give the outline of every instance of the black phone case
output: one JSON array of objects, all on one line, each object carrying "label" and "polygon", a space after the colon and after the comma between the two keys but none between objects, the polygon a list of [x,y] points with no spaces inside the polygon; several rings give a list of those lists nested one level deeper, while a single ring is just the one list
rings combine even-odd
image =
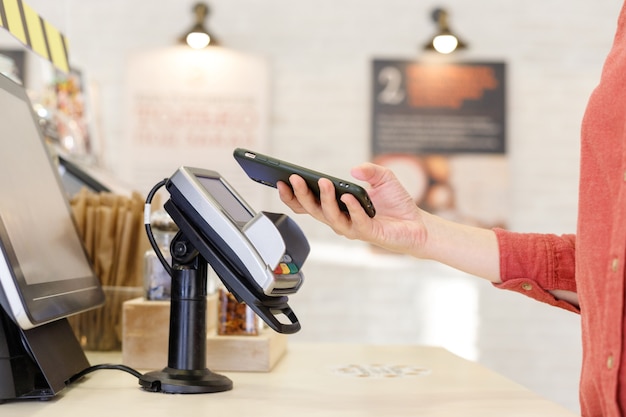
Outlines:
[{"label": "black phone case", "polygon": [[374,217],[375,213],[375,209],[365,189],[359,185],[312,170],[255,152],[246,149],[236,148],[233,154],[236,160],[251,179],[262,184],[276,188],[277,181],[282,181],[289,185],[289,175],[296,174],[301,176],[307,183],[312,192],[313,192],[319,200],[320,191],[318,185],[319,178],[326,178],[332,181],[335,186],[336,196],[340,209],[347,213],[347,208],[340,200],[341,195],[348,193],[356,197],[366,212],[370,217]]}]

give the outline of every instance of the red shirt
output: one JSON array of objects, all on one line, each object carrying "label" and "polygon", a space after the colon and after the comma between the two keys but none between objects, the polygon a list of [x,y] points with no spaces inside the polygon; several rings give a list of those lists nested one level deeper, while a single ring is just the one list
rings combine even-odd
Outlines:
[{"label": "red shirt", "polygon": [[[625,330],[626,202],[626,4],[623,4],[619,18],[617,31],[612,49],[604,65],[600,82],[590,98],[583,122],[581,136],[581,170],[577,235],[522,234],[496,230],[500,247],[502,284],[497,287],[518,291],[543,302],[581,313],[583,354],[580,394],[582,415],[588,417],[615,417],[626,411],[626,357]],[[555,289],[576,291],[580,302],[580,310],[566,302],[557,300],[547,291]]]}]

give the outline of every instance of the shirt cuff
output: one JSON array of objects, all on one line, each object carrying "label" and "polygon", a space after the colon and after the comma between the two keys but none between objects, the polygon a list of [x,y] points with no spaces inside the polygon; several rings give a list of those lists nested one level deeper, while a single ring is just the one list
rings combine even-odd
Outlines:
[{"label": "shirt cuff", "polygon": [[541,287],[538,282],[529,279],[520,278],[510,279],[501,283],[494,283],[495,288],[513,291],[517,292],[541,302],[573,312],[580,313],[580,309],[577,307],[566,301],[558,299],[548,291]]},{"label": "shirt cuff", "polygon": [[575,269],[575,236],[571,235],[529,234],[511,232],[500,229],[494,229],[498,240],[500,255],[501,284],[494,284],[497,288],[515,291],[539,301],[574,312],[579,312],[578,308],[566,301],[557,299],[549,290],[564,290],[576,292]]}]

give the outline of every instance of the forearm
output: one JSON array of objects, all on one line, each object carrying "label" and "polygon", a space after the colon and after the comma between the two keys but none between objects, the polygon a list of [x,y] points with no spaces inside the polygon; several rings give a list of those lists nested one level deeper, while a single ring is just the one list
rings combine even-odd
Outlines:
[{"label": "forearm", "polygon": [[413,255],[424,258],[432,259],[473,275],[486,279],[494,283],[501,283],[500,274],[499,245],[495,233],[491,230],[455,223],[427,213],[423,213],[423,219],[427,232],[425,244],[420,254],[413,253]]},{"label": "forearm", "polygon": [[[435,260],[476,276],[484,278],[495,284],[501,283],[500,258],[498,239],[496,233],[492,230],[459,224],[425,213],[424,220],[427,231],[427,239],[426,248],[420,256]],[[560,289],[550,289],[549,292],[555,297],[578,307],[578,296],[575,291]]]}]

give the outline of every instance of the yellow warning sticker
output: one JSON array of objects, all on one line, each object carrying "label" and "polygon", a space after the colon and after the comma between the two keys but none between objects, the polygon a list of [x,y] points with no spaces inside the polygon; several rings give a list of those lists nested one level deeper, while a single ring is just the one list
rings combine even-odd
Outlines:
[{"label": "yellow warning sticker", "polygon": [[69,72],[69,65],[67,41],[64,35],[56,28],[44,19],[31,7],[21,0],[0,0],[0,26],[6,29],[17,39],[36,53],[48,60],[56,67],[65,72]]}]

